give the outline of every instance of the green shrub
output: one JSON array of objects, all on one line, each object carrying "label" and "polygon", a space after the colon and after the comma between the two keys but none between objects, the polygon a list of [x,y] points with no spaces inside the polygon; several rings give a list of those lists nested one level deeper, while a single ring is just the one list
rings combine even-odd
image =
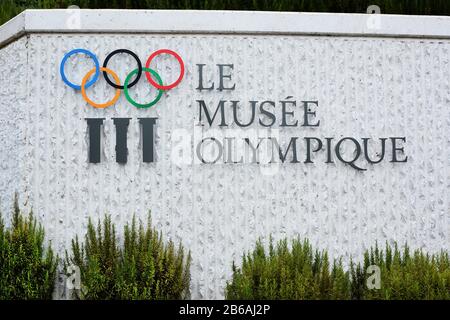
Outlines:
[{"label": "green shrub", "polygon": [[0,24],[4,23],[18,13],[28,8],[37,8],[41,9],[54,8],[66,8],[71,5],[77,5],[81,8],[89,8],[93,9],[97,8],[146,9],[185,9],[218,10],[251,10],[274,11],[320,12],[366,13],[367,7],[374,4],[379,6],[382,13],[401,14],[450,15],[450,2],[447,0],[423,0],[419,1],[403,0],[360,0],[354,1],[348,0],[344,1],[328,0],[304,0],[300,1],[284,0],[276,0],[272,1],[262,0],[212,0],[206,1],[188,0],[82,0],[0,0]]},{"label": "green shrub", "polygon": [[70,264],[80,267],[82,288],[78,298],[89,299],[180,299],[189,298],[190,270],[190,253],[186,256],[181,243],[177,251],[172,241],[164,245],[162,235],[152,228],[150,220],[145,228],[141,221],[137,228],[134,217],[131,224],[124,227],[124,238],[123,245],[119,246],[114,226],[110,217],[106,215],[103,224],[99,221],[96,229],[90,219],[84,243],[80,245],[78,238],[72,241],[72,252],[71,257],[66,252],[66,266]]},{"label": "green shrub", "polygon": [[[412,255],[407,245],[401,252],[396,243],[393,248],[386,244],[385,250],[380,250],[377,245],[364,252],[364,261],[360,263],[350,262],[349,272],[343,270],[341,259],[335,261],[330,271],[326,252],[314,251],[306,239],[302,243],[297,239],[292,242],[292,248],[288,249],[287,240],[279,241],[275,249],[271,240],[268,254],[259,240],[254,251],[243,256],[242,266],[238,268],[233,264],[233,273],[231,281],[226,286],[225,295],[227,299],[367,299],[390,300],[421,299],[419,300],[437,299],[450,300],[450,262],[448,253],[443,251],[438,254],[426,254],[421,250],[416,250]],[[366,282],[376,273],[368,270],[369,266],[377,266],[380,274],[379,290],[375,288],[369,289]]]},{"label": "green shrub", "polygon": [[0,215],[0,299],[51,299],[55,282],[56,270],[58,258],[54,255],[50,246],[44,248],[44,229],[36,221],[31,212],[27,218],[23,217],[18,206],[17,201],[15,201],[11,228],[7,228],[4,224],[3,220]]},{"label": "green shrub", "polygon": [[350,282],[348,273],[344,272],[341,262],[336,260],[330,270],[327,253],[314,250],[307,240],[301,241],[297,239],[292,242],[292,247],[288,248],[287,240],[283,240],[277,243],[275,248],[271,239],[268,252],[264,248],[261,241],[257,241],[255,250],[251,253],[244,255],[241,268],[237,268],[233,262],[233,274],[231,282],[227,283],[225,295],[227,299],[350,299]]},{"label": "green shrub", "polygon": [[[364,257],[364,262],[361,264],[352,264],[351,269],[353,284],[353,298],[358,299],[391,299],[395,300],[414,299],[426,300],[433,299],[450,299],[450,262],[448,253],[443,251],[441,253],[432,255],[426,254],[421,250],[415,250],[411,255],[409,247],[405,245],[403,251],[399,250],[398,246],[395,244],[394,248],[386,244],[385,250],[381,250],[376,246],[365,252]],[[362,271],[367,269],[370,265],[377,265],[380,269],[381,281],[379,290],[369,290],[366,285],[367,275]]]}]

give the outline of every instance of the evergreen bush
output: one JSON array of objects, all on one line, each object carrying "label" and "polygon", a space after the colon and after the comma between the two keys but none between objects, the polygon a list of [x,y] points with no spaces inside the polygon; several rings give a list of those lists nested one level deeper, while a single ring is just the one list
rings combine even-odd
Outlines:
[{"label": "evergreen bush", "polygon": [[54,255],[50,245],[46,248],[44,244],[44,230],[31,213],[25,218],[21,213],[16,199],[14,206],[14,210],[12,216],[12,223],[10,228],[6,227],[0,214],[0,300],[8,300],[47,299],[51,299],[54,288],[58,258]]},{"label": "evergreen bush", "polygon": [[349,274],[344,271],[340,261],[334,261],[331,267],[329,262],[327,253],[314,250],[307,240],[302,241],[298,239],[293,240],[291,248],[288,247],[287,239],[279,241],[275,247],[271,239],[267,253],[262,243],[258,241],[253,252],[243,256],[242,266],[238,269],[233,262],[233,273],[232,280],[227,284],[225,295],[227,299],[333,299],[349,299],[351,294]]},{"label": "evergreen bush", "polygon": [[[242,264],[238,269],[233,262],[233,273],[231,281],[226,284],[225,295],[227,299],[338,299],[349,299],[364,300],[368,299],[387,300],[408,300],[412,299],[427,300],[431,299],[450,300],[450,262],[448,253],[443,251],[437,254],[427,254],[420,250],[416,250],[411,254],[407,244],[401,251],[396,244],[392,247],[387,244],[384,250],[380,250],[377,244],[364,252],[364,261],[360,263],[350,263],[349,271],[345,271],[342,266],[341,259],[334,261],[330,270],[327,252],[314,251],[306,239],[302,242],[298,239],[294,240],[290,250],[286,239],[278,242],[275,249],[271,241],[267,253],[260,240],[253,251],[243,256]],[[380,285],[379,289],[367,287],[368,278],[374,274],[367,271],[370,266],[377,266],[380,273]]]},{"label": "evergreen bush", "polygon": [[[443,251],[437,254],[430,255],[425,253],[421,250],[415,250],[412,254],[407,244],[401,251],[395,243],[393,248],[386,243],[385,249],[381,250],[376,246],[366,251],[364,255],[364,262],[356,265],[351,265],[352,282],[354,283],[352,296],[357,299],[409,300],[413,299],[428,300],[433,299],[450,300],[450,262],[448,253]],[[364,271],[371,265],[375,265],[379,267],[381,279],[381,285],[379,290],[368,289],[366,285],[367,275]]]},{"label": "evergreen bush", "polygon": [[189,297],[190,272],[190,254],[186,255],[181,243],[177,250],[171,240],[168,244],[164,243],[162,235],[151,226],[150,218],[146,228],[141,221],[137,227],[134,217],[130,226],[128,223],[124,228],[123,239],[123,245],[119,245],[114,225],[111,221],[110,216],[105,216],[103,224],[99,221],[96,229],[90,219],[84,243],[80,244],[78,238],[72,241],[72,253],[70,257],[66,252],[66,266],[75,265],[80,268],[82,288],[77,298],[88,299],[143,299],[147,300],[164,299],[183,299]]}]

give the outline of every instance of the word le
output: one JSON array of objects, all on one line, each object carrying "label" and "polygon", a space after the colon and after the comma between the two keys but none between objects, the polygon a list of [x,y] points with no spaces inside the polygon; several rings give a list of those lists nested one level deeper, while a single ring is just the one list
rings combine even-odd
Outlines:
[{"label": "word le", "polygon": [[[101,160],[101,128],[105,119],[106,118],[86,118],[89,135],[89,163],[99,163]],[[138,118],[141,128],[143,162],[148,163],[154,162],[154,135],[157,118]],[[116,162],[123,164],[127,162],[128,151],[127,144],[127,135],[129,123],[131,118],[112,118],[116,131],[116,144],[115,148],[116,156]]]}]

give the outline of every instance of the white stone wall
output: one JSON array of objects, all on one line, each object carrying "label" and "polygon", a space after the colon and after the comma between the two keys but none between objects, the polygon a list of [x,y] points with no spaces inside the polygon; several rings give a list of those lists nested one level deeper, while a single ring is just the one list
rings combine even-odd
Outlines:
[{"label": "white stone wall", "polygon": [[[84,234],[89,217],[96,219],[106,213],[111,214],[114,222],[121,226],[135,214],[144,219],[150,210],[155,225],[163,231],[165,236],[181,242],[192,252],[192,298],[222,298],[224,286],[231,274],[231,263],[252,247],[258,238],[307,237],[319,248],[328,249],[333,256],[359,257],[364,249],[376,242],[395,241],[431,251],[450,248],[450,204],[449,199],[450,169],[450,40],[351,37],[264,35],[55,34],[32,34],[0,49],[1,98],[0,103],[1,173],[0,190],[2,211],[8,213],[14,191],[19,192],[21,205],[34,210],[57,251],[62,254],[74,236]],[[171,162],[172,133],[179,128],[193,133],[198,117],[197,98],[216,103],[220,99],[247,101],[255,99],[279,101],[291,95],[297,100],[319,100],[317,112],[322,125],[316,129],[290,128],[280,130],[280,137],[301,136],[406,137],[407,163],[395,164],[384,161],[362,173],[340,163],[283,164],[276,175],[263,175],[256,164],[189,165],[179,166]],[[174,49],[183,57],[186,67],[185,79],[177,88],[167,93],[154,108],[139,110],[129,104],[122,95],[117,104],[103,111],[87,106],[80,95],[62,83],[59,73],[59,63],[66,52],[79,46],[97,53],[101,64],[109,52],[119,48],[127,48],[136,52],[144,63],[149,54],[160,47]],[[236,90],[229,92],[197,92],[196,63],[233,63]],[[158,117],[156,149],[158,160],[152,164],[142,164],[138,117]],[[87,159],[87,136],[86,117],[105,117],[101,164],[88,164]],[[115,130],[110,117],[132,117],[128,134],[129,157],[126,166],[115,163]],[[89,91],[91,99],[103,101],[112,95],[112,90],[101,77],[99,84]],[[122,57],[110,65],[123,79],[127,66],[134,65],[133,60]],[[74,78],[82,76],[91,66],[80,58]],[[145,83],[140,83],[134,92],[143,102],[147,97]],[[175,79],[177,68],[167,67],[161,76]]]},{"label": "white stone wall", "polygon": [[21,178],[24,174],[21,170],[24,160],[21,153],[24,149],[26,141],[23,129],[27,126],[25,119],[27,113],[24,108],[26,108],[28,84],[27,85],[28,73],[28,53],[26,48],[28,41],[26,37],[24,37],[0,49],[0,147],[0,211],[6,223],[9,224],[9,216],[14,200],[14,193],[17,191],[24,191],[21,187]]}]

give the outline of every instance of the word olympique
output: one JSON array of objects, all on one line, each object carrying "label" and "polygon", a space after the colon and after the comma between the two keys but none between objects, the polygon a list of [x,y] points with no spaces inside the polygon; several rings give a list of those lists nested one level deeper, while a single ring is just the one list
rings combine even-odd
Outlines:
[{"label": "word olympique", "polygon": [[[244,163],[261,164],[286,163],[299,164],[309,164],[321,161],[326,164],[334,164],[339,162],[359,171],[367,171],[367,165],[375,165],[387,161],[393,163],[406,163],[408,158],[405,153],[406,136],[392,136],[375,139],[367,137],[358,138],[347,136],[334,137],[294,136],[280,138],[282,130],[292,128],[314,128],[323,125],[318,116],[319,100],[306,100],[296,101],[291,95],[279,100],[250,100],[245,103],[238,100],[227,100],[221,99],[210,105],[204,100],[197,98],[198,121],[193,120],[194,136],[187,132],[180,143],[175,143],[174,148],[182,149],[187,145],[189,154],[186,158],[190,159],[193,155],[197,163],[208,164],[240,164]],[[66,54],[61,63],[61,75],[65,83],[73,89],[81,91],[84,100],[93,107],[100,109],[115,105],[123,89],[127,101],[137,108],[145,109],[154,106],[161,98],[165,91],[175,88],[182,81],[185,71],[184,62],[176,52],[166,49],[157,50],[149,56],[144,67],[135,53],[126,49],[115,50],[107,56],[101,68],[94,53],[84,49],[75,49]],[[205,64],[196,64],[196,73],[198,77],[198,85],[195,89],[199,92],[221,93],[225,91],[233,91],[237,88],[232,78],[234,64],[217,64],[213,67]],[[81,85],[74,84],[67,80],[64,70],[64,65],[70,56],[79,53],[85,54],[94,61],[95,67],[84,76]],[[169,54],[178,61],[180,68],[179,76],[173,83],[165,85],[157,72],[150,68],[152,60],[160,54]],[[139,122],[142,127],[143,162],[155,162],[155,143],[154,135],[158,118],[139,118]],[[122,86],[114,71],[107,68],[108,61],[118,53],[130,54],[136,61],[138,68],[129,73]],[[89,163],[100,163],[100,133],[104,118],[86,118],[89,135]],[[127,129],[131,118],[112,118],[116,131],[116,162],[127,163]],[[87,96],[86,89],[93,85],[99,78],[101,71],[107,83],[116,89],[114,98],[105,103],[95,103]],[[129,89],[139,81],[143,72],[150,85],[159,91],[154,100],[144,104],[134,101],[129,94]],[[205,73],[217,68],[215,81],[205,81]],[[109,74],[114,79],[112,83]]]}]

